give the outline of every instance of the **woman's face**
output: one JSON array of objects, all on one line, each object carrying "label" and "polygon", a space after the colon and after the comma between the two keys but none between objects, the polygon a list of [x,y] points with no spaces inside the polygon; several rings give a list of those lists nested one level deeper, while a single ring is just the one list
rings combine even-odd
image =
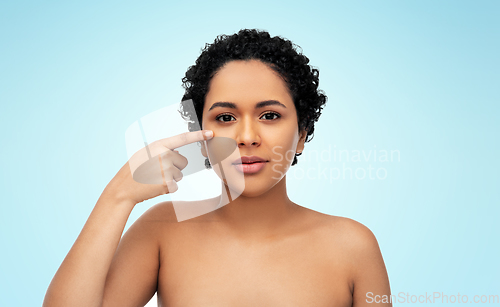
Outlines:
[{"label": "woman's face", "polygon": [[[224,165],[225,176],[229,179],[244,176],[245,188],[242,195],[254,197],[265,193],[281,180],[293,161],[295,153],[303,150],[306,135],[305,131],[299,134],[297,116],[292,97],[284,80],[273,70],[265,64],[257,60],[242,61],[238,60],[227,63],[215,74],[210,83],[210,89],[206,96],[202,119],[203,129],[213,130],[215,137],[223,137],[235,139],[242,159],[233,164],[234,157]],[[245,161],[252,156],[263,162]]]}]

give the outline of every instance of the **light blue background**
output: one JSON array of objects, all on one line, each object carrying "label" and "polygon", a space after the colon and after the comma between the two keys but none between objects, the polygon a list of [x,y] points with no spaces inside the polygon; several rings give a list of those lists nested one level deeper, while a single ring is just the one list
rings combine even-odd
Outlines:
[{"label": "light blue background", "polygon": [[[0,6],[0,69],[1,133],[0,298],[0,306],[40,306],[51,279],[77,237],[103,189],[127,159],[124,137],[126,127],[142,116],[180,100],[183,92],[180,81],[187,67],[193,64],[202,47],[221,33],[231,34],[242,28],[259,28],[295,41],[320,71],[320,87],[330,96],[312,142],[308,144],[296,168],[342,168],[342,162],[317,161],[311,153],[332,149],[353,151],[399,150],[401,159],[390,162],[347,162],[346,168],[383,167],[387,172],[387,179],[289,179],[290,198],[300,204],[325,213],[349,217],[368,226],[377,236],[386,264],[393,293],[406,292],[416,295],[437,291],[452,295],[500,294],[499,203],[499,104],[500,4],[496,1],[347,1],[326,2],[216,1],[187,3],[112,1],[105,2],[4,1]],[[155,199],[136,206],[126,228],[159,199]]]}]

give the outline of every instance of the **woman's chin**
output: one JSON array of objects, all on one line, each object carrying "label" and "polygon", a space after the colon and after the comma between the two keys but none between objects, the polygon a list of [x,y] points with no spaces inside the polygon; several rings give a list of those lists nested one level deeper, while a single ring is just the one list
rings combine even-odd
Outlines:
[{"label": "woman's chin", "polygon": [[243,169],[243,172],[232,165],[223,164],[220,168],[217,164],[214,168],[214,170],[222,181],[231,192],[231,199],[235,199],[240,196],[252,198],[261,196],[270,190],[283,179],[285,170],[272,168],[272,165],[266,165],[266,167],[254,172],[244,172],[248,169]]},{"label": "woman's chin", "polygon": [[245,185],[244,189],[241,193],[241,196],[252,198],[261,196],[271,190],[279,181],[271,180],[273,181],[261,180],[252,180],[253,178],[251,179],[246,179],[245,181]]}]

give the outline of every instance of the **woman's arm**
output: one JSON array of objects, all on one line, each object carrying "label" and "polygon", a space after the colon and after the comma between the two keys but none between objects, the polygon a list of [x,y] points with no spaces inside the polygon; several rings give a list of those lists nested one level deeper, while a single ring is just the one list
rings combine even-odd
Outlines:
[{"label": "woman's arm", "polygon": [[110,266],[106,280],[102,307],[127,307],[144,306],[151,298],[157,290],[159,269],[160,267],[160,236],[164,231],[166,222],[167,210],[170,202],[166,202],[157,204],[146,211],[129,229],[122,238]]},{"label": "woman's arm", "polygon": [[392,306],[390,299],[391,291],[388,276],[382,255],[377,241],[373,233],[365,226],[354,221],[351,223],[353,234],[350,244],[352,249],[353,285],[353,307],[368,306]]},{"label": "woman's arm", "polygon": [[83,306],[88,307],[101,306],[106,278],[112,260],[128,218],[135,204],[125,201],[119,201],[113,198],[103,195],[98,200],[80,234],[56,273],[49,286],[43,303],[43,307],[70,306]]},{"label": "woman's arm", "polygon": [[[68,306],[99,307],[104,303],[110,305],[121,301],[121,294],[132,299],[126,303],[134,305],[136,301],[141,302],[149,296],[154,286],[152,280],[156,280],[158,264],[158,254],[159,248],[155,242],[146,240],[152,236],[143,219],[138,220],[124,237],[123,247],[115,254],[122,233],[131,212],[136,204],[163,194],[174,192],[178,189],[176,182],[182,179],[181,170],[187,166],[188,160],[173,149],[184,145],[213,138],[213,132],[205,130],[185,133],[156,141],[135,153],[107,185],[77,239],[55,275],[48,289],[43,303],[44,307]],[[131,166],[141,167],[141,179],[150,179],[161,170],[162,184],[145,184],[135,181],[132,175]],[[111,268],[120,268],[111,271],[107,280],[112,261],[116,264]],[[143,282],[135,287],[125,283]],[[105,287],[109,282],[111,286]]]}]

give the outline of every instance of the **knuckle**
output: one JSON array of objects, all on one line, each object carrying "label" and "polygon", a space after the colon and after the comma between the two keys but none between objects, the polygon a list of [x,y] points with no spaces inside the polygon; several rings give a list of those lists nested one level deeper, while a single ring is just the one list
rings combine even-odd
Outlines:
[{"label": "knuckle", "polygon": [[165,171],[171,174],[176,172],[175,171],[177,168],[172,164],[170,163],[168,164],[164,167],[164,171]]},{"label": "knuckle", "polygon": [[187,158],[183,157],[181,158],[183,158],[180,164],[181,165],[181,169],[183,169],[188,165],[188,161]]},{"label": "knuckle", "polygon": [[163,154],[162,153],[163,157],[167,158],[171,158],[173,153],[172,152],[172,151],[167,148],[165,148],[165,150]]},{"label": "knuckle", "polygon": [[176,191],[178,188],[178,187],[174,180],[169,180],[171,181],[168,181],[163,185],[167,192],[167,193],[171,193]]},{"label": "knuckle", "polygon": [[176,174],[175,179],[174,177],[175,181],[179,181],[183,178],[183,174],[182,172],[178,172],[180,173]]}]

